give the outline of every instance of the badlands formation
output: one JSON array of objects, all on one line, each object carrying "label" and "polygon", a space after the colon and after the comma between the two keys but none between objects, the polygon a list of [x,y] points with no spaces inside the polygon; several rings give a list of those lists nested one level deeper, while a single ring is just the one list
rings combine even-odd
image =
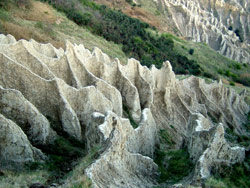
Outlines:
[{"label": "badlands formation", "polygon": [[195,42],[204,42],[220,53],[230,58],[240,62],[250,63],[250,29],[249,25],[250,21],[250,5],[248,0],[215,0],[211,1],[205,0],[154,0],[161,8],[165,15],[168,23],[172,23],[183,36]]},{"label": "badlands formation", "polygon": [[[100,156],[89,166],[85,169],[85,173],[91,180],[94,188],[144,188],[157,186],[158,166],[154,161],[155,149],[160,146],[158,134],[159,130],[167,130],[177,149],[186,147],[195,166],[190,183],[197,183],[209,177],[213,168],[219,168],[223,164],[231,165],[244,160],[246,148],[230,144],[224,137],[226,129],[230,129],[239,134],[248,136],[243,125],[246,121],[246,115],[249,111],[249,107],[244,101],[244,92],[239,95],[233,90],[225,88],[221,82],[217,83],[206,84],[204,80],[193,76],[182,80],[177,80],[169,62],[165,62],[161,70],[154,67],[149,69],[133,59],[129,59],[127,65],[122,65],[118,59],[111,59],[99,49],[95,48],[92,53],[81,45],[66,43],[66,50],[54,48],[51,44],[40,44],[33,40],[28,41],[24,40],[16,41],[12,35],[0,35],[0,168],[5,169],[11,169],[28,162],[46,160],[48,155],[41,148],[51,145],[61,131],[65,133],[86,145],[86,152],[90,151],[96,144],[100,144],[102,149]],[[125,106],[130,115],[130,121],[124,114]],[[131,118],[138,125],[137,129],[133,127],[130,122]]]}]

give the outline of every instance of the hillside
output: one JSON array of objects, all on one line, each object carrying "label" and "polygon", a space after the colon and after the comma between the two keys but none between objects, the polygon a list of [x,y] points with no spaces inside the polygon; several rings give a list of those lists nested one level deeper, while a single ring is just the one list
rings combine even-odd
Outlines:
[{"label": "hillside", "polygon": [[214,1],[198,0],[194,1],[164,0],[135,0],[131,1],[125,0],[113,0],[109,1],[105,0],[95,0],[95,2],[106,5],[113,8],[120,9],[128,15],[142,20],[158,28],[158,30],[168,32],[186,39],[192,41],[205,43],[215,50],[224,55],[239,62],[249,63],[249,44],[250,31],[249,24],[249,9],[250,5],[248,1],[238,1],[231,0],[227,1],[219,0]]},{"label": "hillside", "polygon": [[68,40],[74,43],[80,44],[84,43],[85,47],[91,50],[96,46],[100,48],[112,58],[119,58],[123,62],[125,62],[127,58],[122,49],[121,45],[117,45],[112,42],[109,42],[102,38],[92,34],[88,29],[80,27],[76,24],[68,19],[64,14],[57,11],[53,8],[47,4],[37,1],[31,1],[31,8],[19,8],[13,4],[9,4],[10,7],[6,9],[0,9],[0,19],[1,23],[0,28],[0,32],[6,34],[12,34],[15,38],[20,39],[28,39],[26,40],[34,39],[40,42],[45,43],[51,43],[57,47],[61,47],[65,49],[65,41]]},{"label": "hillside", "polygon": [[[177,80],[169,62],[165,62],[161,69],[144,67],[134,59],[129,59],[127,65],[121,65],[118,59],[112,60],[98,48],[91,52],[80,45],[66,43],[66,50],[56,49],[50,44],[40,44],[33,40],[29,41],[24,40],[16,41],[15,37],[0,35],[0,67],[1,71],[0,84],[0,144],[1,148],[0,159],[1,173],[0,186],[10,187],[14,179],[15,187],[30,186],[36,182],[47,186],[68,187],[99,187],[106,188],[115,187],[119,188],[132,187],[145,188],[158,186],[169,187],[180,182],[184,187],[190,184],[200,187],[201,182],[211,185],[210,178],[215,177],[212,181],[217,181],[226,186],[232,186],[239,185],[243,187],[249,186],[248,168],[249,132],[249,120],[247,114],[249,107],[244,101],[244,93],[238,94],[231,89],[226,89],[221,83],[206,84],[204,80],[193,76],[182,80]],[[225,177],[225,166],[232,166]],[[236,182],[235,173],[238,178]]]},{"label": "hillside", "polygon": [[[118,11],[114,11],[107,9],[103,9],[95,4],[86,0],[79,4],[77,8],[72,10],[70,1],[60,9],[60,2],[53,5],[59,10],[65,13],[67,17],[73,20],[82,27],[79,27],[69,20],[61,13],[57,12],[46,4],[31,1],[36,4],[29,9],[27,8],[21,9],[10,5],[10,8],[7,8],[8,12],[2,9],[2,27],[1,31],[6,34],[11,33],[18,39],[22,38],[27,39],[33,38],[41,42],[50,42],[58,47],[63,45],[65,40],[78,43],[82,41],[89,50],[95,46],[99,47],[111,57],[118,57],[124,64],[126,61],[126,57],[132,57],[140,60],[142,64],[149,67],[154,63],[158,68],[165,60],[170,60],[175,72],[179,74],[193,74],[216,79],[228,80],[233,86],[235,82],[239,82],[245,85],[250,85],[249,66],[248,64],[241,65],[222,56],[212,50],[207,46],[201,43],[195,43],[186,41],[175,37],[169,34],[156,34],[159,32],[150,28],[142,22],[137,21],[123,15]],[[115,29],[120,23],[119,18],[127,19],[127,24],[121,24],[119,29]],[[39,14],[35,12],[40,9]],[[48,8],[52,10],[42,10]],[[131,31],[126,29],[131,27]],[[86,16],[87,22],[84,21]],[[79,23],[82,18],[83,22]],[[74,11],[74,15],[70,13]],[[102,19],[102,23],[98,22]],[[104,17],[101,19],[97,17]]]},{"label": "hillside", "polygon": [[[249,65],[236,62],[219,54],[205,44],[187,41],[165,32],[167,28],[158,28],[164,21],[156,11],[153,18],[147,12],[155,8],[152,1],[145,0],[143,5],[133,5],[133,1],[106,1],[72,0],[68,1],[54,0],[35,1],[31,0],[2,0],[0,6],[0,188],[54,188],[172,188],[176,187],[187,188],[228,188],[241,188],[250,187],[249,175],[250,171],[250,84]],[[121,12],[116,2],[120,2],[123,8]],[[152,18],[159,19],[155,23]],[[133,17],[134,9],[137,13]],[[107,6],[101,5],[103,1]]]}]

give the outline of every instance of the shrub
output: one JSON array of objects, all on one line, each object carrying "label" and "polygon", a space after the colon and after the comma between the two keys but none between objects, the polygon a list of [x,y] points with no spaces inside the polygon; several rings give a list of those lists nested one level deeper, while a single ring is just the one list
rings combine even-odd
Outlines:
[{"label": "shrub", "polygon": [[234,63],[234,68],[238,69],[239,70],[242,68],[240,63],[236,63],[235,65]]},{"label": "shrub", "polygon": [[134,2],[131,0],[126,0],[127,3],[132,4]]},{"label": "shrub", "polygon": [[228,69],[227,71],[226,69],[225,74],[227,77],[230,77],[231,73]]},{"label": "shrub", "polygon": [[235,86],[235,83],[232,81],[231,80],[229,84],[232,86]]},{"label": "shrub", "polygon": [[216,179],[212,177],[210,177],[210,178],[206,180],[205,185],[206,187],[217,188],[227,188],[227,187],[223,181],[219,179]]},{"label": "shrub", "polygon": [[189,51],[189,54],[192,55],[193,55],[194,51],[195,50],[191,48]]},{"label": "shrub", "polygon": [[2,9],[0,9],[0,20],[5,21],[9,21],[11,18],[8,12]]},{"label": "shrub", "polygon": [[[250,161],[248,157],[243,163],[238,163],[231,166],[225,165],[224,165],[220,168],[219,169],[213,168],[212,173],[214,176],[214,185],[221,185],[221,187],[232,187],[243,188],[250,187],[250,179],[249,175],[250,171],[249,169]],[[209,183],[209,179],[208,178],[208,182],[205,183]]]},{"label": "shrub", "polygon": [[204,72],[203,75],[205,77],[210,78],[214,80],[219,80],[219,77],[216,75],[210,72]]},{"label": "shrub", "polygon": [[[1,0],[0,3],[0,8],[3,9],[7,10],[9,7],[9,5],[14,3],[14,0]],[[1,9],[0,12],[2,11]]]},{"label": "shrub", "polygon": [[246,86],[250,86],[250,75],[248,74],[242,74],[233,81],[235,81],[242,84]]},{"label": "shrub", "polygon": [[181,180],[185,177],[189,175],[189,173],[193,170],[194,166],[192,162],[190,161],[188,152],[184,149],[178,150],[174,150],[166,152],[166,151],[158,149],[157,151],[156,149],[155,160],[156,164],[158,164],[160,173],[159,182],[162,183],[167,181],[173,183],[175,183]]},{"label": "shrub", "polygon": [[218,69],[218,71],[217,72],[222,75],[224,74],[224,71],[222,69]]}]

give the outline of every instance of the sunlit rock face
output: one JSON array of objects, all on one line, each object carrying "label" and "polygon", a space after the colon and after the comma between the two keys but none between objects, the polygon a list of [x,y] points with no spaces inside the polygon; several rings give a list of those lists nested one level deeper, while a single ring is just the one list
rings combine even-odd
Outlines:
[{"label": "sunlit rock face", "polygon": [[[192,76],[182,80],[177,80],[169,62],[165,62],[160,70],[153,67],[149,69],[133,59],[128,60],[127,65],[121,65],[118,59],[111,59],[99,49],[95,48],[92,53],[81,45],[66,43],[66,50],[54,48],[51,44],[40,44],[33,40],[28,41],[24,40],[17,41],[11,36],[0,35],[0,147],[0,162],[1,168],[11,168],[8,164],[20,164],[30,161],[45,160],[47,155],[39,150],[39,146],[48,147],[54,141],[60,131],[73,137],[86,145],[86,150],[90,151],[97,143],[102,146],[100,157],[84,171],[92,181],[94,187],[103,188],[152,187],[157,185],[157,165],[153,162],[155,148],[159,143],[158,131],[164,129],[168,131],[176,149],[184,147],[188,148],[191,159],[196,165],[193,181],[209,177],[213,167],[219,168],[221,163],[230,165],[244,160],[246,150],[242,147],[232,147],[224,138],[225,128],[230,128],[239,134],[247,134],[242,124],[246,122],[246,114],[249,110],[249,106],[244,102],[244,95],[238,95],[232,90],[225,88],[221,83],[206,84],[204,80]],[[130,114],[130,120],[126,118],[125,112]],[[139,126],[136,128],[131,125],[132,121]]]},{"label": "sunlit rock face", "polygon": [[153,0],[157,3],[164,14],[166,19],[174,23],[180,34],[190,40],[197,42],[203,42],[209,45],[209,46],[227,57],[240,62],[250,63],[250,29],[249,25],[250,21],[250,5],[248,0],[214,0],[210,1],[206,0]]}]

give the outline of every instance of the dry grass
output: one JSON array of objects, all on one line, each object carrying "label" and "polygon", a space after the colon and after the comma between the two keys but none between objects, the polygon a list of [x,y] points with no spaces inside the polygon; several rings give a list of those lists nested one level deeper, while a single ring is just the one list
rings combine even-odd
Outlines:
[{"label": "dry grass", "polygon": [[[10,20],[5,20],[0,26],[0,32],[7,34],[12,34],[17,40],[22,39],[28,40],[33,39],[41,43],[49,43],[53,44],[57,48],[61,47],[65,50],[65,41],[68,40],[73,43],[82,44],[87,48],[91,50],[95,47],[98,47],[106,53],[112,58],[119,58],[122,63],[124,63],[128,60],[126,56],[122,50],[122,46],[106,41],[104,38],[91,34],[91,32],[84,28],[80,27],[71,21],[67,19],[65,15],[56,11],[54,8],[47,4],[31,0],[32,5],[30,9],[18,9],[13,6],[8,14],[12,16]],[[1,16],[0,19],[1,22]]]},{"label": "dry grass", "polygon": [[132,6],[124,0],[95,0],[95,2],[99,4],[103,4],[109,7],[117,9],[121,9],[124,13],[131,17],[139,19],[144,22],[148,23],[150,25],[155,27],[160,31],[167,31],[164,25],[159,17],[155,15],[155,12],[151,12],[146,10],[143,8],[136,6],[134,7]]},{"label": "dry grass", "polygon": [[34,183],[38,183],[38,182],[43,184],[44,183],[47,181],[49,175],[48,175],[47,171],[39,170],[40,171],[26,172],[22,172],[22,173],[7,171],[3,171],[4,175],[5,176],[0,176],[0,187],[3,188],[24,188],[28,187]]},{"label": "dry grass", "polygon": [[31,7],[29,10],[24,11],[19,9],[15,9],[15,10],[13,13],[14,17],[19,17],[19,18],[31,21],[35,21],[51,23],[55,23],[58,18],[55,14],[55,12],[48,4],[39,2],[40,1],[31,1],[32,6]]},{"label": "dry grass", "polygon": [[47,32],[42,30],[40,32],[39,30],[34,28],[35,27],[29,27],[15,23],[9,22],[4,22],[3,25],[3,33],[6,34],[10,34],[14,36],[17,40],[24,39],[28,40],[33,39],[34,39],[39,42],[44,43],[51,43],[57,48],[61,48],[59,47],[65,48],[65,46],[64,42],[60,41],[57,40],[54,35],[51,35],[51,34]]}]

